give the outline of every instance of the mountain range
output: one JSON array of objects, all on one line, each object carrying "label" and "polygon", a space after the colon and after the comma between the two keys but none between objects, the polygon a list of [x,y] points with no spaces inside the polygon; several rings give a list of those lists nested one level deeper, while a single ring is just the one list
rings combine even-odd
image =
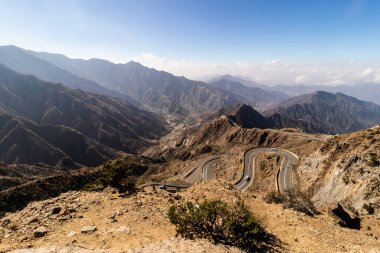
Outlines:
[{"label": "mountain range", "polygon": [[227,80],[232,82],[239,83],[247,87],[261,88],[267,91],[277,92],[278,93],[286,96],[291,97],[308,94],[319,91],[324,91],[332,93],[341,93],[366,101],[371,101],[377,104],[380,104],[380,85],[375,83],[358,83],[350,85],[306,85],[302,84],[286,85],[282,84],[271,86],[264,85],[242,77],[230,75],[222,75],[209,79],[208,82],[211,83],[221,80]]},{"label": "mountain range", "polygon": [[223,78],[216,81],[210,82],[209,85],[217,88],[225,90],[243,98],[239,101],[250,105],[254,107],[259,110],[263,110],[269,107],[277,104],[291,97],[284,93],[275,91],[269,91],[263,88],[243,85],[241,82],[236,81],[232,81],[227,78]]},{"label": "mountain range", "polygon": [[318,91],[313,93],[294,97],[280,103],[274,108],[265,111],[263,114],[270,117],[276,128],[295,127],[304,128],[305,131],[313,133],[317,132],[322,133],[335,134],[352,132],[368,128],[380,123],[380,106],[372,102],[366,102],[344,94],[339,92],[335,94],[322,91]]},{"label": "mountain range", "polygon": [[30,164],[41,162],[51,165],[60,165],[64,167],[95,166],[120,156],[125,152],[136,153],[153,144],[153,140],[166,133],[166,124],[162,117],[150,112],[143,111],[128,103],[115,98],[88,93],[80,90],[73,90],[62,85],[42,81],[33,76],[21,75],[0,65],[0,156],[2,161],[8,163],[26,163]]},{"label": "mountain range", "polygon": [[91,92],[125,99],[134,104],[153,111],[167,113],[174,113],[178,115],[193,115],[213,111],[243,102],[260,110],[288,98],[287,94],[260,88],[249,88],[243,85],[233,83],[227,85],[219,82],[208,84],[203,82],[190,80],[184,77],[175,76],[167,72],[161,71],[146,67],[136,62],[129,62],[125,64],[115,64],[105,60],[97,59],[84,60],[78,59],[71,59],[63,55],[26,50],[12,46],[0,47],[0,63],[17,72],[25,74],[31,74],[43,80],[61,83],[69,87]]},{"label": "mountain range", "polygon": [[270,87],[271,90],[280,91],[290,96],[295,96],[307,94],[315,92],[321,90],[333,93],[343,93],[357,98],[362,100],[376,102],[374,103],[380,104],[380,85],[373,83],[359,83],[354,85],[341,85],[337,86],[319,85],[288,85],[290,86],[283,85],[279,85]]},{"label": "mountain range", "polygon": [[380,106],[370,102],[362,101],[352,97],[339,93],[334,94],[322,91],[318,91],[313,93],[294,97],[284,101],[272,108],[265,111],[261,114],[250,106],[243,104],[221,110],[214,116],[225,116],[233,123],[245,128],[259,128],[263,129],[268,128],[276,129],[291,128],[299,128],[308,133],[320,133],[335,134],[348,133],[372,127],[380,123]]},{"label": "mountain range", "polygon": [[271,91],[261,85],[242,79],[226,75],[209,83],[194,81],[165,72],[145,67],[137,62],[130,62],[126,64],[115,64],[104,60],[94,59],[87,60],[71,59],[63,55],[35,52],[11,46],[0,47],[0,69],[0,156],[2,161],[8,163],[26,163],[31,164],[41,162],[54,166],[69,167],[94,166],[127,153],[137,154],[154,144],[156,140],[168,132],[167,124],[164,118],[168,113],[183,117],[191,116],[195,119],[204,113],[210,119],[224,115],[233,123],[245,128],[270,128],[274,129],[291,128],[299,128],[308,133],[325,133],[329,134],[346,133],[372,127],[380,122],[380,106],[339,93],[334,94],[320,91],[304,95],[290,97],[283,92]]},{"label": "mountain range", "polygon": [[101,59],[80,60],[70,59],[62,55],[35,52],[26,50],[12,46],[0,47],[0,63],[17,72],[24,74],[31,74],[43,80],[61,83],[67,86],[99,94],[117,97],[131,98],[142,106],[153,111],[182,114],[191,114],[212,111],[222,107],[231,105],[240,101],[233,94],[220,90],[208,87],[205,83],[190,80],[183,77],[178,77],[166,72],[156,70],[147,68],[136,62],[130,62],[126,64],[115,64]]}]

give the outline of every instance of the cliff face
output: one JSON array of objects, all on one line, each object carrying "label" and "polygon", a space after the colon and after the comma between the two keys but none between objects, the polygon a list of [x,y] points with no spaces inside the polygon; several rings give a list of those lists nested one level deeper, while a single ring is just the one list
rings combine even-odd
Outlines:
[{"label": "cliff face", "polygon": [[338,135],[331,138],[316,152],[307,157],[297,170],[301,179],[302,187],[309,192],[315,202],[321,207],[326,207],[338,201],[348,204],[358,210],[362,210],[364,205],[372,205],[379,209],[380,205],[380,125],[373,128],[345,135]]}]

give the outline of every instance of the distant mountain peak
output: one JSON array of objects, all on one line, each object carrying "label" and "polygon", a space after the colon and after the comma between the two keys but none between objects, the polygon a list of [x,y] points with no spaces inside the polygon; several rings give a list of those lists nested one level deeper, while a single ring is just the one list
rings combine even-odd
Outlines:
[{"label": "distant mountain peak", "polygon": [[373,103],[360,100],[342,93],[331,93],[324,91],[316,91],[312,93],[293,97],[281,103],[275,108],[265,111],[263,115],[271,116],[278,128],[291,127],[307,127],[312,126],[312,128],[306,130],[310,132],[316,132],[334,134],[352,132],[371,127],[380,122],[380,106]]},{"label": "distant mountain peak", "polygon": [[270,121],[250,106],[245,104],[238,104],[235,106],[231,107],[221,110],[220,115],[223,115],[227,117],[231,122],[241,126],[243,128],[273,128],[273,126]]}]

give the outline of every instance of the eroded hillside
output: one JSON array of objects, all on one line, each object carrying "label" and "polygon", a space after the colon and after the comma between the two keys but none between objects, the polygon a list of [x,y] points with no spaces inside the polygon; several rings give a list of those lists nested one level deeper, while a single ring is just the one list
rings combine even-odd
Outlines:
[{"label": "eroded hillside", "polygon": [[321,206],[326,206],[337,201],[345,202],[360,211],[364,205],[372,205],[378,209],[380,206],[380,125],[366,130],[344,135],[338,135],[331,138],[316,152],[309,155],[297,170],[302,180],[302,186],[312,195],[314,200]]},{"label": "eroded hillside", "polygon": [[0,64],[0,160],[7,163],[19,163],[32,164],[40,162],[65,167],[96,166],[102,164],[108,160],[120,157],[125,153],[137,153],[142,151],[153,144],[158,138],[166,133],[166,123],[162,117],[156,114],[141,110],[130,104],[111,97],[102,96],[77,90],[70,89],[60,84],[55,84],[42,81],[32,76],[19,75]]}]

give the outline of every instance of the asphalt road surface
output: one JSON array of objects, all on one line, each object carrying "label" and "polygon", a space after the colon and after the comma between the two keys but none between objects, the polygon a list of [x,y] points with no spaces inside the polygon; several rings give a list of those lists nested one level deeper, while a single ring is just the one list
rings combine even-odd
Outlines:
[{"label": "asphalt road surface", "polygon": [[[242,179],[235,185],[235,189],[236,188],[243,191],[250,187],[255,177],[256,163],[255,157],[258,155],[272,153],[284,157],[284,161],[280,169],[280,173],[278,175],[277,181],[278,187],[280,192],[283,192],[287,190],[292,188],[292,178],[293,168],[299,158],[294,154],[286,150],[275,148],[261,147],[257,147],[259,148],[254,148],[247,151],[244,156],[244,173]],[[247,180],[246,178],[250,178]]]},{"label": "asphalt road surface", "polygon": [[213,159],[212,159],[205,163],[203,167],[203,171],[202,178],[204,180],[209,180],[215,178],[216,176],[215,172],[217,168],[217,165],[220,159],[220,157],[218,157]]},{"label": "asphalt road surface", "polygon": [[[252,184],[255,178],[256,166],[256,156],[264,154],[275,154],[284,158],[276,180],[279,191],[283,193],[285,191],[293,188],[293,184],[292,180],[293,176],[293,169],[298,159],[296,155],[289,151],[277,148],[261,147],[253,148],[245,152],[244,157],[244,173],[242,179],[235,184],[235,188],[243,191],[249,188]],[[215,172],[221,156],[211,156],[201,160],[196,167],[185,176],[186,183],[184,185],[180,185],[161,183],[167,187],[180,188],[186,188],[195,183],[197,183],[203,180],[209,180],[216,177]],[[157,185],[160,183],[151,183],[149,185]]]},{"label": "asphalt road surface", "polygon": [[210,156],[210,157],[203,159],[198,163],[197,167],[190,172],[185,178],[186,183],[194,184],[203,180],[208,180],[214,178],[215,178],[215,173],[217,162],[219,161],[220,157],[221,156]]}]

